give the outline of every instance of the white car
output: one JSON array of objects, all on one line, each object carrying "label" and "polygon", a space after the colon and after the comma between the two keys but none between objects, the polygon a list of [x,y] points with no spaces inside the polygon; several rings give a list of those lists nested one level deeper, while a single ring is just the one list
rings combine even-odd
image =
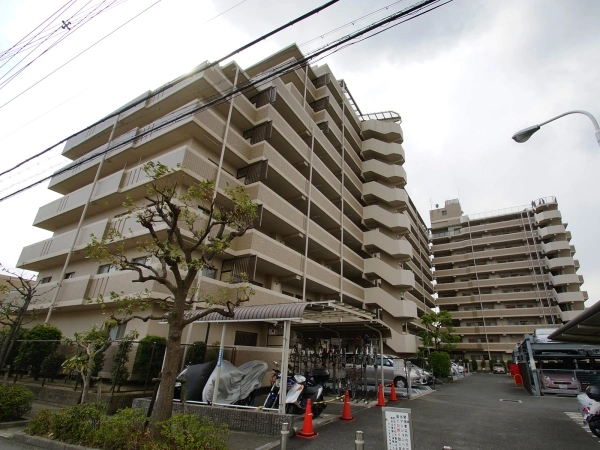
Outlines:
[{"label": "white car", "polygon": [[454,362],[452,362],[451,371],[452,373],[457,375],[460,374],[464,374],[465,369],[463,368],[465,367]]}]

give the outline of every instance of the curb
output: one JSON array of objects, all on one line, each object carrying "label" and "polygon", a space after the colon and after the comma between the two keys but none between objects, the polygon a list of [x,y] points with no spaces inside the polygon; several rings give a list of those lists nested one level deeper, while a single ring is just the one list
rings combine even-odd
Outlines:
[{"label": "curb", "polygon": [[26,420],[21,420],[9,422],[4,422],[0,423],[0,429],[5,429],[9,428],[25,426],[29,424],[30,420],[31,419],[24,419]]},{"label": "curb", "polygon": [[81,446],[79,445],[69,444],[37,436],[32,436],[21,432],[13,434],[12,440],[30,445],[35,447],[48,449],[51,450],[98,450],[88,447]]}]

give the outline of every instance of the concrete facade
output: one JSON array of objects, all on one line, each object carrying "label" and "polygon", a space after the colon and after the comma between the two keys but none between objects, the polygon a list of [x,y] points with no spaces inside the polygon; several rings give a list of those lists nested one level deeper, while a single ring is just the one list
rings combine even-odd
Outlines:
[{"label": "concrete facade", "polygon": [[533,200],[530,205],[477,214],[464,214],[458,200],[447,200],[444,206],[430,211],[432,248],[438,308],[451,311],[456,332],[462,338],[455,351],[468,359],[508,360],[516,344],[522,340],[525,333],[531,334],[538,328],[558,326],[570,320],[582,311],[589,295],[580,289],[584,281],[582,276],[577,274],[579,263],[574,257],[576,248],[569,243],[571,236],[559,210],[555,197]]},{"label": "concrete facade", "polygon": [[[125,143],[108,154],[67,269],[68,279],[63,280],[51,322],[68,335],[101,321],[100,309],[89,300],[115,292],[133,293],[145,290],[164,295],[164,288],[156,283],[132,283],[136,276],[129,272],[106,272],[84,254],[92,233],[99,238],[115,227],[132,239],[127,251],[132,258],[149,256],[136,253],[134,241],[144,236],[144,230],[133,220],[120,218],[126,196],[142,199],[148,181],[141,166],[152,160],[180,169],[173,176],[184,185],[194,179],[216,179],[224,136],[228,131],[218,189],[221,195],[226,186],[244,186],[253,200],[262,205],[262,219],[256,227],[240,238],[215,263],[217,271],[202,278],[202,291],[215,292],[228,286],[227,266],[234,258],[251,260],[256,269],[251,279],[256,293],[250,305],[337,299],[354,306],[381,311],[381,318],[392,327],[392,338],[387,340],[388,350],[401,355],[414,355],[420,342],[418,317],[434,306],[428,230],[405,189],[403,137],[400,116],[394,113],[379,116],[361,115],[344,82],[335,78],[327,65],[293,69],[270,81],[250,88],[234,98],[231,116],[228,100],[179,119],[162,128],[157,128],[169,120],[204,104],[232,88],[238,70],[238,85],[294,59],[303,58],[297,46],[293,45],[244,70],[234,62],[200,72],[119,115],[111,145]],[[57,284],[100,161],[98,157],[54,176],[48,187],[64,196],[39,208],[34,225],[54,232],[53,238],[24,247],[17,266],[34,271],[51,286]],[[105,149],[117,118],[110,118],[67,141],[62,154],[78,163]],[[234,345],[238,330],[256,334],[257,346],[267,346],[267,324],[253,323],[228,328],[224,345]],[[166,326],[158,323],[131,322],[127,328],[136,328],[142,336],[149,334],[165,335]],[[206,324],[194,324],[188,341],[205,340]],[[208,343],[221,339],[220,325],[211,326]],[[54,292],[50,292],[44,300],[48,308]],[[307,283],[306,294],[303,298],[303,279]]]}]

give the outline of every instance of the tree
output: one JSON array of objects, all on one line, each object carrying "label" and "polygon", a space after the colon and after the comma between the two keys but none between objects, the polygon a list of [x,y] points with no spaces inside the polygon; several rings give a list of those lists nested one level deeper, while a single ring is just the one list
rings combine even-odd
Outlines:
[{"label": "tree", "polygon": [[0,349],[0,370],[4,368],[8,358],[19,335],[19,331],[23,325],[29,323],[35,319],[34,310],[30,311],[30,315],[26,318],[29,309],[35,302],[36,298],[51,291],[53,288],[47,289],[42,294],[36,293],[41,281],[33,282],[33,275],[29,278],[25,277],[23,273],[19,274],[2,267],[2,271],[6,273],[10,276],[6,281],[7,285],[0,285],[0,294],[3,298],[0,301],[0,325],[5,326],[5,331]]},{"label": "tree", "polygon": [[450,312],[446,310],[441,310],[438,312],[433,311],[425,314],[420,317],[422,324],[426,327],[425,331],[418,333],[426,347],[434,347],[438,352],[444,345],[446,349],[451,349],[455,347],[455,343],[459,341],[460,337],[452,334],[456,331],[452,325],[452,317]]},{"label": "tree", "polygon": [[[70,357],[63,363],[63,367],[69,370],[75,370],[81,375],[83,382],[83,389],[80,403],[84,403],[91,384],[92,375],[97,374],[102,364],[101,360],[105,351],[111,344],[113,340],[110,335],[110,329],[116,325],[115,320],[109,319],[101,326],[94,325],[88,330],[81,332],[75,332],[73,338],[65,338],[64,343],[70,345],[75,344],[80,350],[77,355]],[[137,332],[133,331],[124,338],[128,340],[132,340],[137,336]]]},{"label": "tree", "polygon": [[53,351],[62,337],[62,333],[56,326],[40,324],[31,328],[24,336],[25,343],[19,347],[18,357],[15,360],[15,366],[22,368],[29,368],[35,380],[39,379],[43,362]]},{"label": "tree", "polygon": [[[105,238],[99,239],[92,235],[92,241],[86,248],[88,256],[101,263],[108,263],[122,270],[136,272],[137,278],[133,281],[139,283],[152,282],[160,286],[170,294],[162,296],[155,295],[148,289],[137,295],[111,293],[112,306],[99,299],[108,308],[114,308],[109,315],[121,324],[133,319],[147,320],[166,320],[168,324],[167,345],[155,415],[157,421],[165,421],[172,415],[172,402],[182,349],[181,343],[184,327],[208,314],[215,312],[233,318],[235,308],[248,300],[253,291],[243,283],[238,283],[230,290],[223,291],[219,296],[202,295],[196,287],[196,276],[205,268],[213,268],[213,261],[216,256],[226,251],[232,240],[245,234],[252,226],[257,217],[257,204],[251,201],[243,187],[228,187],[224,190],[225,198],[218,198],[214,181],[203,180],[197,181],[185,176],[185,169],[179,165],[176,169],[151,161],[142,166],[150,180],[143,203],[136,204],[130,196],[124,204],[126,210],[123,216],[134,218],[145,230],[149,236],[135,244],[138,252],[152,255],[160,264],[154,265],[131,258],[126,251],[126,235],[112,228]],[[153,306],[162,307],[163,314],[138,314]],[[174,174],[180,170],[185,185],[176,182]],[[207,307],[193,310],[194,305],[203,301]],[[236,278],[234,282],[243,281]]]}]

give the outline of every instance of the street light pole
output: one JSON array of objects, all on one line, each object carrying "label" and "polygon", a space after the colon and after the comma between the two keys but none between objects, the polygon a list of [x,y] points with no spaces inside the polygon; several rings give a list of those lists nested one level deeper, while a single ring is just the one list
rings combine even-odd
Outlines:
[{"label": "street light pole", "polygon": [[518,143],[522,143],[526,142],[529,138],[543,126],[555,120],[570,114],[583,114],[587,116],[592,122],[594,126],[595,130],[595,136],[598,143],[600,146],[600,128],[598,123],[594,116],[590,113],[586,111],[580,110],[574,110],[566,112],[537,125],[532,126],[519,131],[512,136],[512,139]]}]

